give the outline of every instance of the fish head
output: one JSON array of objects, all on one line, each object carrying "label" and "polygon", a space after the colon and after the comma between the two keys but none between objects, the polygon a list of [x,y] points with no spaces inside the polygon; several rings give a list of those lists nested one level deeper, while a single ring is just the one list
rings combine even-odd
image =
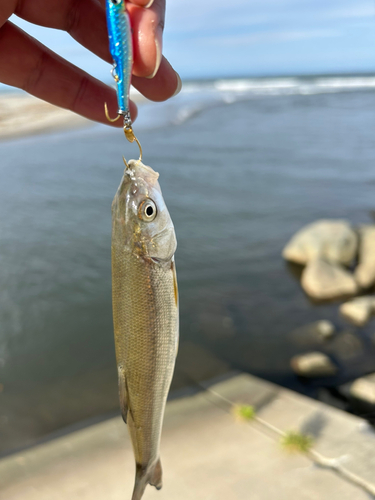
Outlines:
[{"label": "fish head", "polygon": [[141,258],[153,261],[157,263],[170,262],[176,250],[177,244],[173,223],[163,198],[158,180],[159,174],[138,160],[130,160],[117,193],[114,199],[112,207],[114,230],[121,238],[121,243],[126,250]]}]

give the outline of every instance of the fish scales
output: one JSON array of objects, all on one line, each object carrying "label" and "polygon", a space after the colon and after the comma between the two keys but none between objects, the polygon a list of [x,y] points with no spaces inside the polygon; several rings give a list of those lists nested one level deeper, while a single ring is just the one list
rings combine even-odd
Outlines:
[{"label": "fish scales", "polygon": [[[132,500],[140,500],[147,483],[161,488],[161,468],[159,456],[159,446],[165,405],[173,373],[178,341],[178,298],[174,259],[176,242],[173,225],[161,194],[156,172],[139,162],[131,161],[113,201],[112,254],[113,308],[116,353],[119,379],[120,402],[124,419],[127,423],[134,451],[136,466],[136,482]],[[140,214],[146,203],[152,203],[157,216],[151,221],[141,219]]]}]

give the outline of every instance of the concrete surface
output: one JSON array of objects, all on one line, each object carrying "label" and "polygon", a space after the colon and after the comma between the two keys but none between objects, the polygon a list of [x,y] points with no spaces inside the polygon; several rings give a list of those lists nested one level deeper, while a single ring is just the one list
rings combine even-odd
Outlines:
[{"label": "concrete surface", "polygon": [[[164,471],[164,486],[160,492],[148,486],[144,496],[145,500],[337,500],[368,500],[373,497],[332,470],[317,467],[307,456],[288,454],[280,447],[278,434],[267,430],[260,423],[237,422],[231,412],[232,403],[253,404],[260,418],[281,430],[300,430],[314,435],[316,442],[315,449],[328,458],[337,458],[345,463],[345,467],[366,480],[375,483],[375,434],[365,421],[251,376],[233,373],[232,377],[204,384],[207,390],[197,391],[193,389],[184,397],[168,402],[162,441],[161,454]],[[131,447],[125,426],[119,417],[104,422],[53,440],[0,460],[0,499],[9,500],[130,500],[133,485],[134,467]]]}]

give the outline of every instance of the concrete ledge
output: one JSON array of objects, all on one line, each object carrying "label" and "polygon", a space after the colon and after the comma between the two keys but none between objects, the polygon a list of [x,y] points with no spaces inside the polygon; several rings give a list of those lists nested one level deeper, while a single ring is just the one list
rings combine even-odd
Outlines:
[{"label": "concrete ledge", "polygon": [[[238,423],[230,412],[232,403],[247,403],[255,406],[261,418],[281,430],[295,429],[314,434],[316,441],[315,449],[329,458],[340,458],[345,461],[345,466],[367,481],[375,481],[375,433],[360,419],[246,374],[233,374],[230,379],[205,383],[205,390],[168,403],[162,442],[162,460],[164,471],[164,486],[160,492],[149,486],[145,493],[144,499],[174,500],[178,499],[189,500],[307,500],[328,498],[332,500],[369,500],[371,496],[333,471],[317,467],[305,455],[288,455],[280,446],[275,436],[266,433],[255,423]],[[130,499],[133,486],[134,466],[131,446],[125,426],[120,418],[115,418],[0,460],[0,497],[9,500],[119,500]]]}]

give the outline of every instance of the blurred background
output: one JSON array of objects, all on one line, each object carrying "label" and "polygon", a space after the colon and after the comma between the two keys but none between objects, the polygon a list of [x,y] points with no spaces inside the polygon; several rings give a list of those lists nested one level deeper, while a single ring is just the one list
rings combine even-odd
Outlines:
[{"label": "blurred background", "polygon": [[[173,391],[233,369],[246,371],[350,411],[356,411],[341,388],[354,379],[375,370],[375,326],[372,321],[361,327],[353,326],[338,313],[339,302],[314,302],[302,291],[299,279],[303,268],[285,263],[280,253],[298,229],[319,219],[345,219],[352,225],[371,224],[375,205],[375,6],[372,0],[347,1],[245,0],[221,1],[173,0],[167,7],[164,53],[184,79],[182,92],[167,103],[152,104],[135,95],[139,103],[139,116],[135,127],[144,149],[144,162],[159,172],[162,190],[177,231],[178,247],[176,257],[180,295],[181,319],[180,353],[172,387]],[[122,157],[135,154],[118,130],[96,124],[66,125],[62,132],[52,121],[47,132],[15,138],[5,126],[0,147],[0,438],[1,456],[77,425],[82,425],[119,413],[112,323],[110,261],[111,203],[123,171]],[[86,51],[64,33],[37,27],[15,18],[17,24],[65,58],[111,85],[110,66]],[[330,376],[302,377],[293,372],[290,359],[313,350],[326,353],[337,369]],[[25,102],[23,94],[7,86],[0,86],[0,126],[10,112],[9,103]],[[330,340],[322,343],[316,322],[323,320]],[[44,113],[43,104],[35,104],[33,114]]]}]

